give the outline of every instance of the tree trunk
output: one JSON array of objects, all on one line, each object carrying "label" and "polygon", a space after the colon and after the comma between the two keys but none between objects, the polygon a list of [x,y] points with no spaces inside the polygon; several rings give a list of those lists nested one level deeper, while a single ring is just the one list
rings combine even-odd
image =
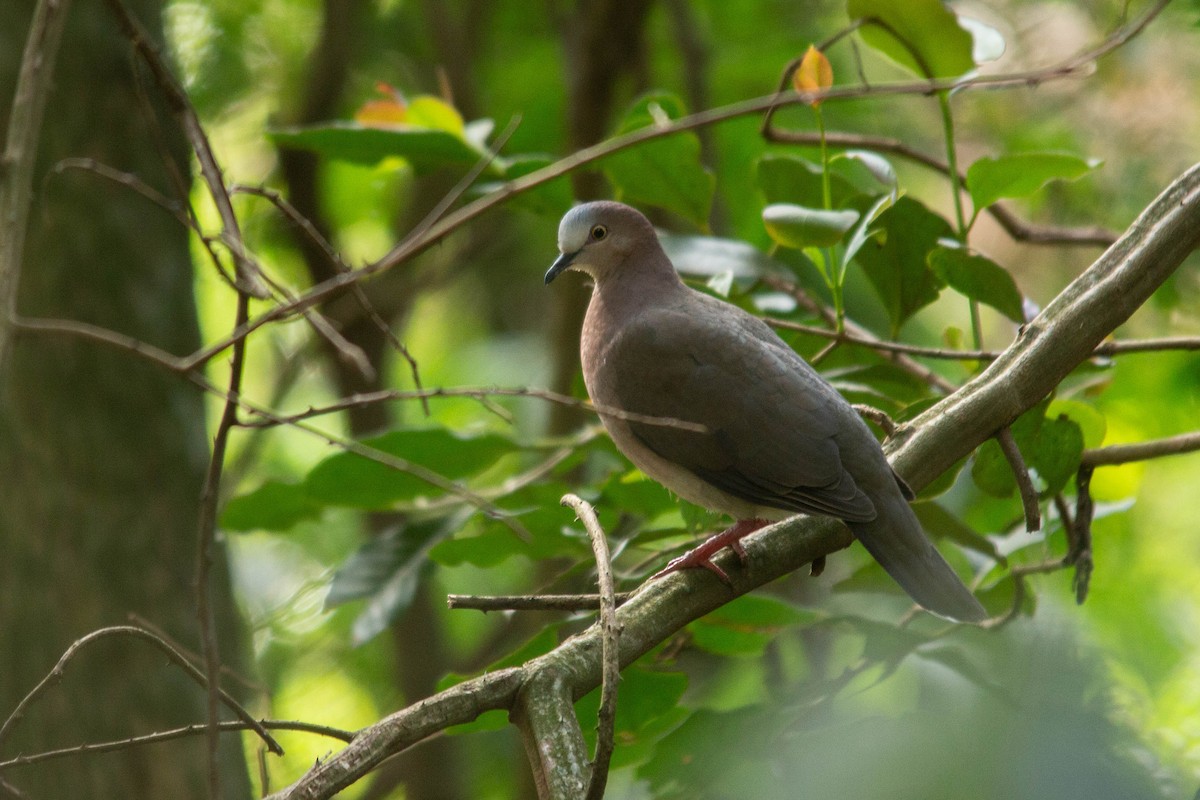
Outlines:
[{"label": "tree trunk", "polygon": [[[198,502],[208,453],[203,400],[194,386],[141,359],[96,344],[52,334],[25,333],[19,336],[0,376],[0,718],[6,717],[73,641],[96,629],[141,615],[189,647],[198,641],[193,594]],[[85,172],[46,173],[63,157],[87,157],[138,176],[170,197],[183,198],[165,163],[187,180],[187,150],[150,79],[140,77],[159,122],[152,125],[130,76],[131,48],[100,3],[76,3],[71,10],[45,115],[17,307],[23,317],[65,317],[111,328],[180,355],[199,345],[187,232],[172,216],[130,190]],[[204,691],[140,640],[111,638],[80,654],[66,669],[62,681],[26,712],[0,753],[0,759],[74,744],[119,739],[205,720]],[[203,797],[207,766],[202,737],[6,771],[5,780],[36,798]],[[0,4],[0,122],[5,124],[32,3]],[[213,590],[224,663],[237,665],[239,629],[220,549]],[[239,739],[230,736],[221,748],[224,798],[249,797],[249,782]],[[150,30],[161,30],[159,2],[127,0]]]}]

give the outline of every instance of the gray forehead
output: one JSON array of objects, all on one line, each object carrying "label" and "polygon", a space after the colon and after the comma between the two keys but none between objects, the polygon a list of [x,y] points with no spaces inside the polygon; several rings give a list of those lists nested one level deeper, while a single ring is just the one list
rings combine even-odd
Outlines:
[{"label": "gray forehead", "polygon": [[587,204],[571,209],[563,218],[560,224],[558,234],[558,242],[560,250],[565,253],[574,252],[582,248],[586,242],[592,227],[596,222],[598,217],[595,206]]}]

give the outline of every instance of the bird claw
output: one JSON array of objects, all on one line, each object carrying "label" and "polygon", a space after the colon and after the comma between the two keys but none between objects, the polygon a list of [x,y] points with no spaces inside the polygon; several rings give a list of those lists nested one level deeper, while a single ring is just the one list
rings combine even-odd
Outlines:
[{"label": "bird claw", "polygon": [[727,545],[735,553],[742,565],[748,563],[748,555],[740,540],[768,523],[764,520],[740,520],[726,530],[711,537],[697,547],[672,560],[661,570],[651,576],[650,581],[684,569],[702,567],[710,571],[723,583],[732,588],[732,582],[727,573],[710,559]]}]

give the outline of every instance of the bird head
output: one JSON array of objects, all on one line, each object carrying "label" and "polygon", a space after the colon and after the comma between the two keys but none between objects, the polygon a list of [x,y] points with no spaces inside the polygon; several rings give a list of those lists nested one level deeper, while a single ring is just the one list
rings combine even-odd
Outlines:
[{"label": "bird head", "polygon": [[585,203],[572,209],[562,219],[558,232],[558,246],[561,254],[545,274],[545,283],[549,284],[564,270],[573,269],[585,272],[598,282],[620,269],[634,252],[644,249],[650,255],[660,253],[661,249],[652,225],[646,217],[636,210],[624,204],[607,201]]}]

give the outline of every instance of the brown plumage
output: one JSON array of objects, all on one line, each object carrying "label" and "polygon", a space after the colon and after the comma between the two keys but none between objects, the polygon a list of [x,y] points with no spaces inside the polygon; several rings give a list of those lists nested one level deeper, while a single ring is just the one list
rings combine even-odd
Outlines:
[{"label": "brown plumage", "polygon": [[[587,390],[598,407],[702,424],[704,433],[672,426],[631,421],[600,413],[616,446],[642,471],[688,501],[744,521],[782,519],[797,512],[842,518],[871,554],[913,599],[934,613],[964,621],[981,621],[987,614],[926,537],[907,501],[911,493],[891,468],[874,436],[848,402],[764,323],[740,309],[684,286],[660,245],[649,221],[633,208],[611,201],[577,206],[564,217],[559,230],[560,257],[546,274],[547,283],[567,268],[589,273],[595,283],[582,334],[581,357]],[[706,566],[721,574],[707,558],[717,548],[702,546],[668,567]],[[741,549],[736,540],[756,527],[744,522],[711,543]]]}]

